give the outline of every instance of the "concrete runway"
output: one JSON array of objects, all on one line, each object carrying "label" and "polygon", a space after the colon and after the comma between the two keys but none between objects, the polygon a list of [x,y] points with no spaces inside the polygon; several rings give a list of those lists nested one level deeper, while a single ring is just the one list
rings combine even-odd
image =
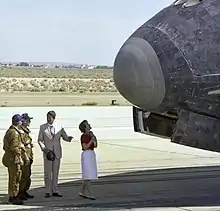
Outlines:
[{"label": "concrete runway", "polygon": [[[182,210],[186,211],[220,210],[220,154],[187,147],[171,143],[167,140],[136,133],[133,132],[132,119],[132,107],[70,107],[42,108],[37,107],[35,108],[0,108],[0,139],[2,139],[6,129],[8,128],[12,114],[28,112],[34,118],[31,125],[32,136],[35,144],[34,152],[35,156],[32,172],[32,180],[31,193],[35,194],[35,199],[27,201],[24,206],[15,206],[7,205],[7,169],[0,164],[0,210],[10,210],[14,209],[21,210],[73,210],[77,209],[82,210],[124,210],[128,209],[139,210],[168,210],[173,211]],[[63,155],[60,172],[59,183],[60,190],[63,194],[63,198],[54,198],[44,199],[43,176],[43,165],[42,153],[36,141],[40,123],[44,123],[46,114],[49,109],[54,109],[57,113],[57,120],[63,124],[68,134],[72,135],[76,138],[72,143],[62,142],[63,148]],[[99,147],[97,150],[97,155],[99,175],[99,180],[92,185],[97,201],[89,201],[78,197],[78,193],[81,183],[81,172],[80,159],[81,149],[79,141],[80,133],[78,129],[78,123],[84,119],[88,119],[93,126],[93,130],[98,139]],[[2,157],[2,141],[0,141],[0,157]]]},{"label": "concrete runway", "polygon": [[80,145],[78,141],[71,143],[63,142],[63,156],[60,173],[59,186],[60,190],[63,194],[63,198],[54,198],[44,199],[43,178],[42,155],[37,144],[35,146],[35,160],[33,166],[32,182],[31,193],[35,194],[35,199],[29,200],[22,206],[14,206],[6,204],[7,198],[7,174],[6,169],[1,164],[0,179],[0,202],[1,200],[0,210],[22,210],[26,209],[30,210],[73,210],[77,209],[82,210],[125,210],[129,209],[138,210],[167,210],[171,211],[184,210],[190,211],[216,210],[220,210],[220,166],[218,166],[220,159],[220,154],[194,149],[169,143],[168,140],[159,139],[143,135],[142,138],[135,140],[100,140],[97,154],[99,173],[100,177],[98,181],[93,183],[93,192],[97,199],[96,201],[92,201],[79,198],[78,193],[81,183],[80,179],[81,175],[80,164]]}]

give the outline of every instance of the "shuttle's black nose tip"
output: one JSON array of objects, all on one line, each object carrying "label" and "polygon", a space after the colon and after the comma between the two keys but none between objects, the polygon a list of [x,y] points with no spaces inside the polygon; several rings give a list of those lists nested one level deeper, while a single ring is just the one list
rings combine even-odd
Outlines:
[{"label": "shuttle's black nose tip", "polygon": [[163,73],[160,64],[159,60],[154,50],[148,42],[143,39],[135,37],[132,37],[127,40],[118,53],[115,60],[113,76],[116,87],[123,97],[133,104],[149,110],[157,108],[163,100],[165,95],[165,82]]}]

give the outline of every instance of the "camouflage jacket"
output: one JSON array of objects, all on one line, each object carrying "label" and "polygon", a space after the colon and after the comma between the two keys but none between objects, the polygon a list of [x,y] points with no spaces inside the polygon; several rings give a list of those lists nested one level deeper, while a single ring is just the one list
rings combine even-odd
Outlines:
[{"label": "camouflage jacket", "polygon": [[29,159],[33,159],[33,147],[32,138],[30,136],[30,132],[31,132],[28,128],[22,127],[21,127],[24,133],[22,135],[22,142],[24,145],[26,153]]},{"label": "camouflage jacket", "polygon": [[14,163],[19,163],[21,158],[22,151],[21,149],[23,144],[22,143],[22,137],[21,133],[14,125],[10,126],[8,130],[7,130],[5,135],[3,139],[3,150],[5,151],[5,155],[4,156],[6,161],[10,161]]}]

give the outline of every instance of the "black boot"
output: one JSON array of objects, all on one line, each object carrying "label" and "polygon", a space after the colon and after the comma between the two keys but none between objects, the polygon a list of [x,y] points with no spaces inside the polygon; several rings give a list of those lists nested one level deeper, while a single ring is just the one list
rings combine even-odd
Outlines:
[{"label": "black boot", "polygon": [[30,199],[34,198],[34,196],[29,194],[30,193],[25,192],[24,195],[25,197]]},{"label": "black boot", "polygon": [[9,197],[8,203],[9,202],[11,204],[18,205],[22,205],[23,203],[23,201],[16,197]]},{"label": "black boot", "polygon": [[25,195],[24,193],[19,193],[17,197],[19,199],[23,201],[28,199]]}]

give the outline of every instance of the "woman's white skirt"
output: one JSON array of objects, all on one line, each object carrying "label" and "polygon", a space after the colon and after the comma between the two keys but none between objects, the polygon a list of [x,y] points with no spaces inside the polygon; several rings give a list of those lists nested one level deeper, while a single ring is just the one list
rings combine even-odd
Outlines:
[{"label": "woman's white skirt", "polygon": [[96,155],[94,150],[84,150],[81,154],[81,161],[82,177],[83,180],[97,180],[98,178],[97,170]]}]

